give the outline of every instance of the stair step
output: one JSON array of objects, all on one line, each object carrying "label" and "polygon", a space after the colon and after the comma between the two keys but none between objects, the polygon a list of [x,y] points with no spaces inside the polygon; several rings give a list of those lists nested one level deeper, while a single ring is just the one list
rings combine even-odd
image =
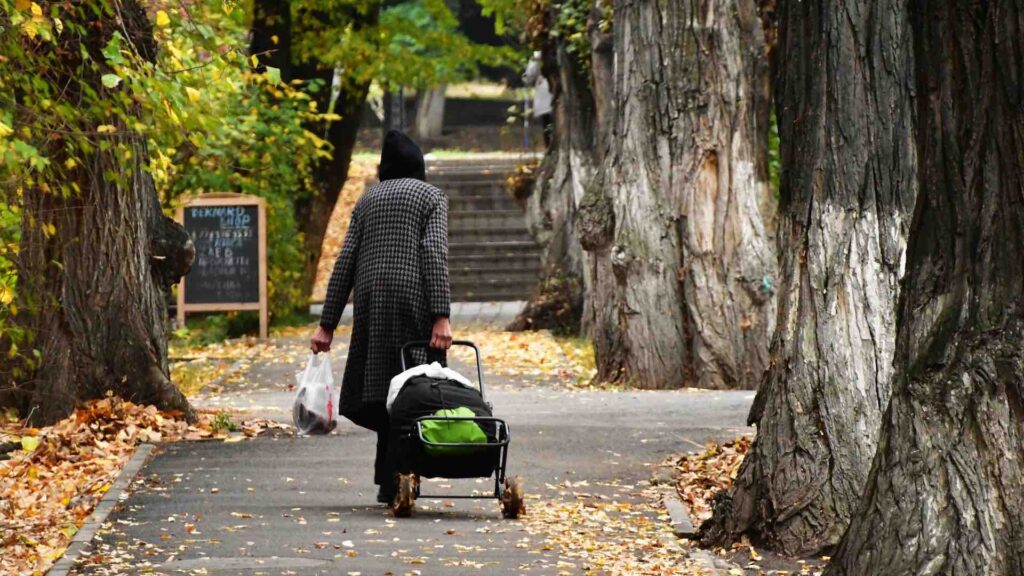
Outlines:
[{"label": "stair step", "polygon": [[485,195],[474,194],[472,195],[448,196],[449,212],[461,212],[507,210],[519,209],[515,201],[511,196]]},{"label": "stair step", "polygon": [[496,210],[459,210],[449,211],[449,228],[486,225],[507,226],[517,226],[522,229],[526,228],[524,213],[517,209],[498,209]]},{"label": "stair step", "polygon": [[449,254],[451,261],[464,256],[474,255],[495,258],[503,256],[519,257],[536,255],[539,259],[541,251],[539,246],[531,240],[518,240],[514,241],[478,243],[449,242]]},{"label": "stair step", "polygon": [[535,286],[541,273],[536,271],[509,272],[511,271],[459,273],[452,271],[449,278],[453,286]]},{"label": "stair step", "polygon": [[451,273],[477,271],[492,272],[529,270],[530,271],[538,271],[542,268],[542,264],[539,251],[535,253],[530,253],[519,255],[503,255],[499,257],[486,255],[482,256],[476,255],[460,255],[450,259],[449,266]]},{"label": "stair step", "polygon": [[451,242],[462,243],[466,244],[473,243],[503,243],[519,241],[528,241],[532,238],[526,231],[504,230],[494,230],[478,229],[476,230],[451,232],[449,236]]},{"label": "stair step", "polygon": [[478,184],[464,186],[460,185],[439,187],[444,192],[449,200],[469,196],[479,196],[501,198],[512,198],[503,185],[495,184],[484,185]]},{"label": "stair step", "polygon": [[459,286],[452,284],[452,295],[453,301],[504,301],[527,300],[532,296],[536,286],[536,281],[528,284],[512,286],[492,286],[480,284],[468,286]]},{"label": "stair step", "polygon": [[504,186],[509,174],[500,173],[488,174],[484,175],[477,173],[467,173],[465,174],[456,174],[428,175],[428,183],[442,189],[449,186],[457,186],[461,187],[472,186],[489,186],[491,185]]}]

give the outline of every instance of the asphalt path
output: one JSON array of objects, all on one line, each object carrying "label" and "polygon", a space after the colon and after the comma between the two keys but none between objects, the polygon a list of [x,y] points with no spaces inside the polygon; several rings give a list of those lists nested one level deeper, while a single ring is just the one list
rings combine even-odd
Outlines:
[{"label": "asphalt path", "polygon": [[[162,445],[138,476],[135,488],[108,520],[94,542],[95,555],[76,569],[81,574],[436,574],[553,574],[582,572],[580,565],[561,561],[557,547],[538,547],[538,535],[528,533],[520,521],[502,519],[496,500],[420,499],[413,518],[395,520],[375,499],[372,471],[374,435],[345,421],[329,436],[301,437],[281,433],[237,442],[205,441]],[[529,508],[563,496],[562,486],[585,483],[592,492],[622,493],[622,489],[644,484],[652,475],[652,466],[673,453],[701,448],[708,438],[727,439],[749,430],[744,423],[753,392],[573,390],[544,378],[486,377],[488,398],[495,406],[495,415],[507,419],[512,432],[508,473],[523,477]],[[288,422],[292,395],[287,386],[298,367],[293,358],[282,362],[257,362],[217,390],[216,396],[197,399],[198,405],[244,407],[262,416]],[[434,480],[423,483],[425,494],[487,493],[493,490],[493,480]]]}]

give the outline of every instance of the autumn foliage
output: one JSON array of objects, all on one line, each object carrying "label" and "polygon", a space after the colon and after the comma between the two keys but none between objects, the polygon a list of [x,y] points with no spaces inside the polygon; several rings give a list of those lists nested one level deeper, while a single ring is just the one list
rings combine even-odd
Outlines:
[{"label": "autumn foliage", "polygon": [[[188,424],[178,414],[161,412],[152,406],[145,407],[113,397],[87,403],[67,418],[45,428],[26,428],[16,419],[5,416],[0,426],[0,445],[20,445],[20,449],[11,452],[8,460],[0,460],[0,547],[4,552],[0,557],[0,574],[43,573],[59,558],[84,521],[109,489],[120,471],[141,442],[209,439],[227,434],[213,414],[201,414],[196,424]],[[242,428],[246,436],[255,436],[263,427],[257,422]]]}]

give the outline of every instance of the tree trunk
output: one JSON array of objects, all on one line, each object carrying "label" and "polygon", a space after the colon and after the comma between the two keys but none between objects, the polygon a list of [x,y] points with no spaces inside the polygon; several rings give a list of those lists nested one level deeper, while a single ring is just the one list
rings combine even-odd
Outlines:
[{"label": "tree trunk", "polygon": [[428,140],[441,138],[443,130],[446,85],[442,85],[434,88],[427,88],[420,90],[417,99],[417,108],[415,116],[414,133],[419,140]]},{"label": "tree trunk", "polygon": [[767,176],[768,101],[763,93],[768,73],[760,24],[754,0],[731,3],[694,3],[675,0],[663,3],[617,2],[615,8],[614,130],[600,177],[581,201],[583,245],[587,249],[588,328],[595,341],[600,378],[629,381],[646,388],[676,388],[688,385],[709,388],[753,388],[767,362],[768,341],[774,322],[773,284],[776,274],[776,258],[771,242],[775,208]]},{"label": "tree trunk", "polygon": [[834,575],[939,574],[954,576],[1024,574],[1024,213],[1019,208],[1024,185],[1024,2],[1013,0],[967,3],[954,0],[919,0],[913,3],[918,100],[917,109],[920,196],[911,226],[907,271],[899,308],[894,389],[862,502],[826,574]]},{"label": "tree trunk", "polygon": [[[310,195],[294,200],[296,223],[303,236],[306,259],[303,271],[303,290],[306,297],[311,295],[322,250],[322,245],[334,206],[346,179],[360,124],[362,107],[368,92],[369,84],[341,76],[340,91],[332,110],[342,119],[306,127],[331,144],[331,157],[320,159],[313,171],[315,188]],[[296,35],[303,32],[294,30],[290,3],[273,0],[256,0],[254,4],[254,16],[251,29],[250,53],[259,56],[261,66],[273,66],[281,68],[282,80],[320,81],[321,87],[311,95],[319,111],[327,112],[331,105],[331,89],[335,74],[334,67],[314,59],[306,59],[296,63],[292,48]],[[350,9],[351,25],[357,28],[376,20],[376,11],[365,14]],[[277,43],[273,42],[274,35],[278,38]]]},{"label": "tree trunk", "polygon": [[814,554],[836,544],[858,501],[876,443],[881,416],[889,398],[897,290],[905,251],[906,222],[915,194],[912,126],[909,16],[897,0],[859,0],[844,4],[780,1],[780,38],[776,87],[782,158],[780,250],[783,275],[779,295],[779,325],[772,343],[772,361],[748,419],[759,433],[731,491],[720,499],[713,518],[703,527],[704,543],[725,545],[745,533],[761,544],[792,555]]},{"label": "tree trunk", "polygon": [[[322,250],[323,243],[331,215],[347,177],[361,121],[361,111],[369,89],[369,83],[357,83],[343,77],[341,81],[341,91],[334,103],[334,112],[342,119],[329,122],[324,126],[310,127],[323,135],[332,147],[330,157],[321,159],[314,170],[315,191],[312,195],[295,200],[295,213],[296,221],[303,236],[307,258],[303,274],[303,285],[306,296],[311,295]],[[325,86],[315,99],[326,108],[332,72]]]},{"label": "tree trunk", "polygon": [[[163,215],[151,177],[147,174],[148,157],[144,137],[132,131],[132,121],[115,121],[116,133],[96,136],[110,144],[79,155],[79,166],[67,169],[61,177],[78,185],[80,194],[67,198],[37,186],[24,187],[24,215],[19,258],[18,323],[33,335],[32,347],[41,353],[40,360],[14,388],[0,392],[0,405],[14,406],[37,423],[51,422],[69,414],[80,400],[102,397],[108,390],[126,399],[193,416],[187,400],[170,381],[167,359],[166,292],[191,265],[195,250],[183,229]],[[80,52],[76,41],[96,59],[109,39],[109,31],[125,29],[142,56],[152,59],[156,49],[144,9],[132,0],[121,1],[118,16],[104,6],[94,10],[70,6],[60,16],[81,26],[86,36],[68,33],[61,37],[66,66],[49,77],[62,90],[60,106],[75,106],[81,95],[77,93],[79,82],[102,95],[122,88],[105,89],[96,70],[71,62]],[[84,133],[94,135],[100,122],[89,118],[76,128]],[[56,147],[51,151],[54,165],[66,166],[67,151]]]},{"label": "tree trunk", "polygon": [[510,328],[514,330],[546,328],[579,330],[584,303],[583,254],[576,231],[579,206],[584,190],[596,173],[601,153],[606,116],[599,107],[607,101],[603,90],[610,85],[611,53],[611,35],[598,31],[595,18],[591,18],[589,28],[592,50],[589,69],[574,55],[567,53],[563,44],[550,40],[543,50],[543,70],[553,94],[554,139],[539,168],[533,193],[526,201],[526,220],[533,236],[543,247],[542,275],[537,290],[523,311]]}]

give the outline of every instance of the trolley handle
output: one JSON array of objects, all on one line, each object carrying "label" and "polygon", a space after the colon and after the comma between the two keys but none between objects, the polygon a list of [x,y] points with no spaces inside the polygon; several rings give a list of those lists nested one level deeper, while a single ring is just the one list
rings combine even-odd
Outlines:
[{"label": "trolley handle", "polygon": [[[452,346],[463,346],[472,348],[475,353],[476,367],[481,396],[484,396],[484,385],[480,351],[478,347],[474,342],[467,340],[452,340]],[[401,348],[400,357],[401,355],[401,367],[403,372],[407,369],[406,362],[407,351],[411,348],[429,348],[430,340],[418,340],[405,343]]]}]

